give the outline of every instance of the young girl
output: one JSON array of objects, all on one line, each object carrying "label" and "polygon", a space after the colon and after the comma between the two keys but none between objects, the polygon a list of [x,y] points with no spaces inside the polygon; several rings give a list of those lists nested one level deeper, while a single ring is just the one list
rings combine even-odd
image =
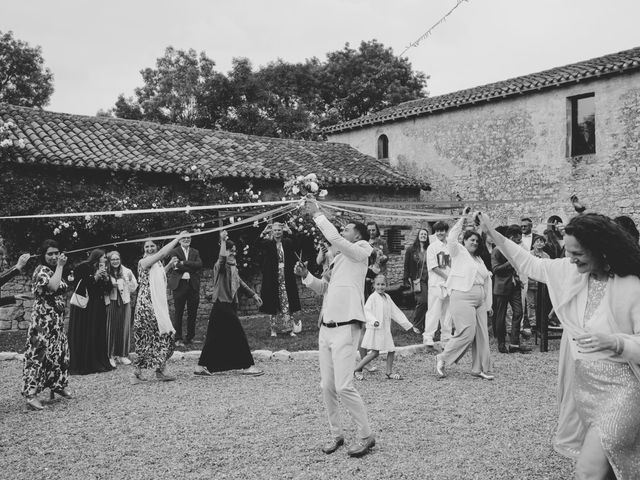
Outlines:
[{"label": "young girl", "polygon": [[381,351],[387,351],[386,370],[387,379],[402,380],[402,375],[392,372],[393,363],[395,354],[395,346],[391,333],[391,320],[393,320],[406,330],[410,330],[413,325],[385,292],[386,286],[386,279],[384,275],[380,274],[374,278],[374,292],[369,297],[365,305],[366,328],[361,347],[370,351],[357,365],[354,374],[357,380],[364,380],[363,367],[377,357]]}]

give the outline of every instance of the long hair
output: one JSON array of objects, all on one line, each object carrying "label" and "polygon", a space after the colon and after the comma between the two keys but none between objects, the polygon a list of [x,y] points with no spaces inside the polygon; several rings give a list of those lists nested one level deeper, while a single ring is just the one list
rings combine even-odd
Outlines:
[{"label": "long hair", "polygon": [[105,251],[101,249],[96,249],[92,250],[89,256],[86,261],[86,263],[90,265],[94,268],[97,268],[100,259],[105,255]]},{"label": "long hair", "polygon": [[427,238],[425,242],[425,251],[429,244],[430,244],[429,239],[429,231],[425,228],[420,228],[412,245],[414,251],[416,252],[420,252],[421,250],[421,243],[419,239],[420,233],[424,230],[427,234]]},{"label": "long hair", "polygon": [[640,240],[640,233],[637,228],[635,222],[628,216],[623,215],[615,218],[613,220],[632,236],[635,239],[636,243]]},{"label": "long hair", "polygon": [[115,255],[118,255],[121,259],[121,256],[119,252],[115,250],[114,250],[112,251],[111,251],[106,254],[107,258],[109,261],[107,268],[108,270],[108,274],[112,277],[117,278],[121,278],[122,276],[122,262],[121,262],[119,267],[116,269],[112,266],[110,262],[111,258]]},{"label": "long hair", "polygon": [[372,225],[375,226],[376,230],[376,238],[380,237],[381,235],[381,233],[378,224],[374,221],[371,221],[367,222],[366,226]]},{"label": "long hair", "polygon": [[45,257],[46,253],[49,248],[60,248],[58,242],[52,239],[44,240],[39,249],[38,253],[40,254],[38,258],[41,265],[47,265]]},{"label": "long hair", "polygon": [[462,243],[463,241],[463,243],[472,236],[476,236],[478,240],[478,247],[475,252],[468,252],[472,255],[477,257],[478,255],[479,257],[482,252],[482,244],[483,242],[481,234],[474,230],[466,230],[463,235]]},{"label": "long hair", "polygon": [[565,235],[571,235],[580,243],[581,247],[587,250],[603,264],[610,267],[609,272],[622,277],[630,275],[634,275],[640,278],[640,247],[626,231],[610,218],[603,215],[592,213],[585,213],[572,218],[565,228]]}]

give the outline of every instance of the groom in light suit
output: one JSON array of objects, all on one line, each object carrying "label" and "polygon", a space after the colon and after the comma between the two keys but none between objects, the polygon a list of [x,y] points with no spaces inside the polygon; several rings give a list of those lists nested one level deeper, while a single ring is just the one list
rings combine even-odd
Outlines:
[{"label": "groom in light suit", "polygon": [[330,244],[340,252],[330,266],[329,278],[318,279],[309,273],[305,266],[300,263],[296,264],[295,273],[301,276],[305,285],[319,294],[324,294],[323,304],[319,321],[319,355],[322,392],[333,439],[323,446],[322,451],[328,454],[333,453],[345,443],[341,423],[339,401],[346,407],[356,423],[359,439],[348,451],[348,456],[357,457],[367,454],[376,442],[370,428],[364,403],[353,383],[356,353],[361,329],[365,321],[364,308],[364,283],[372,248],[368,242],[369,236],[366,226],[361,223],[350,223],[343,228],[342,236],[319,210],[315,200],[308,198],[306,204],[308,210],[312,215],[316,224]]}]

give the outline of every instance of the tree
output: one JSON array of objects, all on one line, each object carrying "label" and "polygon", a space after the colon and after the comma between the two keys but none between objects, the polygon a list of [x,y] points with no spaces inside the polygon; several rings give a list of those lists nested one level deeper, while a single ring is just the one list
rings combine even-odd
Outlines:
[{"label": "tree", "polygon": [[376,39],[368,42],[362,42],[357,50],[352,49],[347,42],[343,50],[328,53],[322,79],[322,96],[326,105],[337,109],[341,121],[346,121],[366,115],[403,102],[424,97],[427,77],[423,72],[413,72],[410,62],[393,54],[393,50],[376,41]]},{"label": "tree", "polygon": [[45,67],[40,47],[32,47],[27,43],[14,37],[12,31],[5,33],[0,32],[0,102],[5,102],[16,105],[31,107],[42,107],[47,105],[54,90],[53,85],[53,73]]},{"label": "tree", "polygon": [[210,128],[217,128],[240,133],[286,138],[307,139],[321,139],[323,127],[358,117],[405,101],[423,97],[427,78],[423,73],[413,72],[409,62],[394,55],[392,50],[374,40],[361,43],[358,50],[351,49],[347,43],[343,50],[328,53],[326,63],[312,57],[303,63],[287,63],[280,59],[256,70],[247,58],[233,58],[231,71],[225,75],[214,70],[215,63],[203,53],[197,54],[194,50],[184,51],[167,48],[164,57],[158,59],[155,70],[148,68],[141,71],[144,85],[135,90],[136,99],[127,99],[120,94],[113,113],[119,117]]}]

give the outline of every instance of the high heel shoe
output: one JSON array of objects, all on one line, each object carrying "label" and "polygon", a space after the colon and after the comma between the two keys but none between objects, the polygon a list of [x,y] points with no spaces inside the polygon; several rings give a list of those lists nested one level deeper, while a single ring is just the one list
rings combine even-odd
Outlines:
[{"label": "high heel shoe", "polygon": [[33,410],[40,411],[44,409],[44,407],[38,399],[38,398],[34,396],[32,397],[27,397],[26,403],[28,408]]}]

